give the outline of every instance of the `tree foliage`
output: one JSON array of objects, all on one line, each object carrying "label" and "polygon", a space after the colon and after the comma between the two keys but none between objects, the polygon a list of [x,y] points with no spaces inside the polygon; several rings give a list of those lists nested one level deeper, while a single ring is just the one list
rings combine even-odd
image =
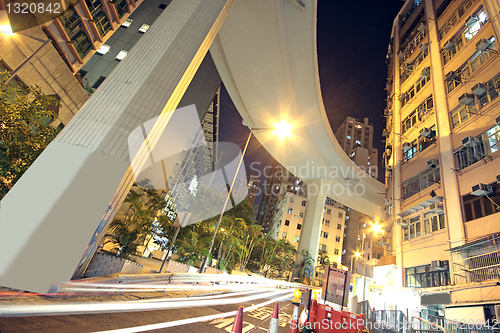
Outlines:
[{"label": "tree foliage", "polygon": [[0,199],[4,197],[9,190],[55,137],[60,130],[50,125],[56,115],[49,107],[56,104],[55,99],[44,94],[38,86],[25,86],[15,81],[4,83],[9,77],[10,73],[0,70],[0,195]]}]

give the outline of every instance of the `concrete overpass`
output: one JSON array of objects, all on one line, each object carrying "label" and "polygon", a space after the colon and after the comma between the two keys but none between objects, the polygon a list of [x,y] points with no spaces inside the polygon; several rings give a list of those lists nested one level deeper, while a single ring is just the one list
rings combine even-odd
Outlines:
[{"label": "concrete overpass", "polygon": [[290,141],[277,141],[266,133],[255,133],[260,142],[282,164],[295,169],[295,174],[308,182],[310,191],[315,185],[318,189],[309,201],[299,249],[307,249],[314,255],[318,251],[322,209],[327,196],[376,218],[383,203],[384,186],[355,166],[338,145],[328,122],[320,93],[316,53],[316,0],[174,0],[55,140],[49,146],[1,202],[0,215],[0,254],[0,283],[17,289],[45,292],[50,284],[70,279],[88,242],[100,221],[110,220],[133,184],[132,167],[145,162],[148,153],[167,124],[164,118],[157,122],[136,156],[128,156],[127,139],[132,130],[155,117],[175,110],[210,46],[216,64],[233,100],[244,120],[251,127],[268,127],[283,118],[294,124],[294,138]]}]

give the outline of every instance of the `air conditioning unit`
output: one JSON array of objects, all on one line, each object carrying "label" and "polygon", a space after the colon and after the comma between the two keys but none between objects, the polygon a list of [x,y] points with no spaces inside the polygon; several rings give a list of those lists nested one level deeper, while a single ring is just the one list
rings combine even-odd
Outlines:
[{"label": "air conditioning unit", "polygon": [[421,75],[421,76],[425,77],[429,76],[430,72],[430,67],[426,67],[422,70]]},{"label": "air conditioning unit", "polygon": [[471,26],[478,22],[479,20],[477,16],[471,15],[473,16],[469,16],[466,20],[466,24],[469,26]]},{"label": "air conditioning unit", "polygon": [[419,133],[420,137],[430,137],[430,136],[432,132],[433,131],[428,128],[422,128]]},{"label": "air conditioning unit", "polygon": [[403,227],[407,227],[409,225],[409,221],[408,219],[398,218],[396,221],[397,224]]},{"label": "air conditioning unit", "polygon": [[496,124],[500,124],[500,116],[495,119]]},{"label": "air conditioning unit", "polygon": [[473,186],[472,189],[471,195],[478,196],[483,196],[489,194],[493,192],[493,189],[491,185],[487,185],[480,183],[478,184]]},{"label": "air conditioning unit", "polygon": [[467,105],[471,105],[475,103],[474,95],[466,93],[464,93],[464,94],[460,96],[458,100],[460,104]]},{"label": "air conditioning unit", "polygon": [[455,80],[459,78],[459,74],[455,71],[451,71],[447,73],[445,77],[445,81],[451,81]]},{"label": "air conditioning unit", "polygon": [[431,268],[433,268],[437,270],[447,270],[448,268],[448,260],[443,261],[439,260],[434,260],[436,261],[431,261]]},{"label": "air conditioning unit", "polygon": [[428,168],[432,169],[436,169],[439,165],[439,161],[436,159],[430,159],[432,160],[428,160],[427,163]]},{"label": "air conditioning unit", "polygon": [[419,32],[425,31],[426,27],[425,23],[423,22],[421,22],[417,29],[419,31],[421,31]]},{"label": "air conditioning unit", "polygon": [[386,129],[384,129],[382,133],[383,138],[384,137],[388,137],[390,135],[390,131],[389,131]]},{"label": "air conditioning unit", "polygon": [[392,116],[392,111],[390,110],[386,110],[388,109],[384,110],[384,116],[387,117]]},{"label": "air conditioning unit", "polygon": [[444,46],[443,48],[448,51],[453,50],[455,47],[455,45],[453,41],[449,40]]},{"label": "air conditioning unit", "polygon": [[384,237],[380,239],[380,244],[383,245],[388,245],[390,244],[390,240],[387,238]]},{"label": "air conditioning unit", "polygon": [[435,213],[439,214],[443,214],[444,212],[444,207],[442,203],[434,203],[429,206],[429,211]]},{"label": "air conditioning unit", "polygon": [[403,153],[404,152],[405,152],[411,149],[412,147],[410,143],[406,142],[404,142],[402,146]]},{"label": "air conditioning unit", "polygon": [[428,49],[428,45],[426,43],[422,43],[419,48],[420,51],[422,52],[426,52]]},{"label": "air conditioning unit", "polygon": [[477,95],[475,96],[480,96],[484,94],[487,90],[487,88],[485,84],[479,83],[472,87],[472,94]]},{"label": "air conditioning unit", "polygon": [[399,97],[399,101],[403,102],[407,97],[407,94],[405,93],[401,94]]},{"label": "air conditioning unit", "polygon": [[462,145],[466,147],[470,147],[477,143],[477,138],[470,136],[468,136],[463,139],[462,140]]},{"label": "air conditioning unit", "polygon": [[491,44],[489,40],[482,38],[475,45],[477,50],[484,51],[489,48]]}]

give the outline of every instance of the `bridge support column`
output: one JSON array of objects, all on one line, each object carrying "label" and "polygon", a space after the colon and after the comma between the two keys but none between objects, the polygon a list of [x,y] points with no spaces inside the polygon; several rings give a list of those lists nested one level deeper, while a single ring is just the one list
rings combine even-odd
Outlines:
[{"label": "bridge support column", "polygon": [[51,284],[70,279],[97,225],[105,212],[120,205],[134,181],[131,172],[131,162],[140,165],[148,158],[148,148],[152,148],[166,125],[162,118],[155,124],[148,137],[149,147],[143,142],[137,142],[143,147],[136,156],[129,156],[127,140],[131,131],[145,122],[162,114],[175,110],[221,26],[234,0],[193,0],[189,1],[173,1],[72,120],[16,184],[2,201],[0,211],[0,284],[18,289],[45,293]]},{"label": "bridge support column", "polygon": [[324,207],[326,198],[332,186],[332,180],[324,179],[307,180],[307,195],[308,199],[298,247],[298,252],[296,260],[296,265],[301,263],[303,259],[301,252],[303,250],[307,250],[311,255],[314,260],[313,267],[313,273],[316,265],[321,238],[321,231]]}]

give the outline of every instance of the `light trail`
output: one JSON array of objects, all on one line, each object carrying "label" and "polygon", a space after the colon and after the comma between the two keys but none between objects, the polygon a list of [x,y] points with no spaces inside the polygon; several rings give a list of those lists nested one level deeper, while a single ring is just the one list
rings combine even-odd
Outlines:
[{"label": "light trail", "polygon": [[0,306],[0,317],[40,316],[55,315],[69,315],[80,314],[103,313],[121,312],[144,311],[175,309],[194,307],[215,306],[248,302],[257,299],[273,297],[278,295],[289,294],[290,290],[277,290],[256,295],[224,299],[217,299],[195,300],[172,302],[160,302],[140,303],[127,301],[125,302],[100,302],[78,303],[53,304],[37,305],[18,305]]},{"label": "light trail", "polygon": [[133,300],[128,302],[140,303],[149,302],[168,302],[173,301],[177,302],[178,301],[191,300],[212,299],[221,298],[225,298],[243,295],[253,294],[257,293],[261,293],[264,291],[262,290],[251,290],[245,292],[227,293],[216,295],[204,295],[198,296],[194,295],[190,297],[180,298],[169,298],[149,299]]},{"label": "light trail", "polygon": [[[139,326],[128,328],[94,332],[92,333],[133,333],[149,331],[172,327],[190,324],[212,320],[226,317],[235,316],[237,311],[233,311],[224,313],[193,318],[161,323],[146,325]],[[256,309],[284,299],[290,298],[293,294],[289,292],[287,295],[272,299],[243,309],[244,313],[245,312],[251,311]]]}]

